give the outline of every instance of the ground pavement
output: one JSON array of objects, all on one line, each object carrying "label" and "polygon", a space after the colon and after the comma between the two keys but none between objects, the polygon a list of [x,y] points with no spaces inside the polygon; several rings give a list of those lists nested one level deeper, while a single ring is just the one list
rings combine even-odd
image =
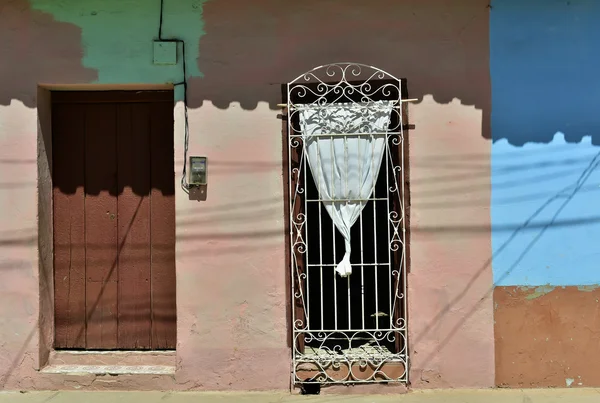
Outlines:
[{"label": "ground pavement", "polygon": [[600,389],[544,389],[524,390],[490,389],[488,390],[450,390],[418,391],[400,395],[327,395],[311,396],[291,395],[287,393],[239,393],[179,392],[60,392],[53,391],[45,392],[0,392],[0,403],[171,403],[296,403],[325,403],[329,402],[344,403],[390,403],[394,402],[399,403],[600,403]]}]

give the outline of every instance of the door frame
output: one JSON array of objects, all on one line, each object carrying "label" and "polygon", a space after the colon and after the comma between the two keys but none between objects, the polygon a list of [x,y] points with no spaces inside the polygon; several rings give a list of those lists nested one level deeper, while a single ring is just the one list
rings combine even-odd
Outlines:
[{"label": "door frame", "polygon": [[52,163],[52,94],[67,91],[168,91],[174,92],[174,84],[120,84],[116,85],[92,84],[78,84],[42,83],[37,85],[37,182],[38,190],[37,194],[38,236],[37,242],[38,262],[39,307],[38,322],[28,337],[32,339],[37,331],[39,351],[34,367],[39,370],[48,365],[51,354],[54,350],[54,281],[53,196]]}]

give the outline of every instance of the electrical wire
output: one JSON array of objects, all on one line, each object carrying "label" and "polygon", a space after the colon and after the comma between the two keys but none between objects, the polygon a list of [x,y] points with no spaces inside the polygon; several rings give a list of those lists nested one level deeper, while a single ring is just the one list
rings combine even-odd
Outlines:
[{"label": "electrical wire", "polygon": [[159,22],[158,39],[161,40],[162,40],[162,32],[163,18],[164,0],[160,0],[160,18]]},{"label": "electrical wire", "polygon": [[187,99],[188,90],[185,45],[185,41],[177,38],[170,38],[166,39],[162,37],[163,16],[164,4],[164,0],[160,0],[160,14],[158,32],[158,40],[166,42],[173,42],[181,45],[182,49],[182,57],[183,81],[174,84],[174,86],[183,86],[184,94],[184,154],[181,184],[182,189],[189,194],[189,185],[187,181],[187,160],[189,141],[189,130],[188,107],[188,97]]}]

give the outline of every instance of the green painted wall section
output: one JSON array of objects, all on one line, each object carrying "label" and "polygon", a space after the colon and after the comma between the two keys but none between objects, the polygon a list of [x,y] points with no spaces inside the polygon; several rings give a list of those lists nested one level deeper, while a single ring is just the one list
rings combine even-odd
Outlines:
[{"label": "green painted wall section", "polygon": [[519,288],[527,292],[531,291],[531,293],[526,296],[526,300],[531,300],[536,299],[545,295],[551,292],[555,289],[555,287],[548,285],[543,285],[545,286],[533,287],[521,287]]},{"label": "green painted wall section", "polygon": [[[157,38],[160,12],[160,0],[29,0],[33,9],[51,14],[58,21],[72,23],[82,28],[82,45],[84,52],[82,63],[85,67],[96,69],[99,74],[96,83],[107,84],[138,83],[175,83],[183,80],[181,44],[178,48],[178,65],[153,65],[153,40]],[[197,64],[200,37],[204,34],[204,25],[202,17],[203,4],[208,0],[164,0],[163,29],[163,38],[175,38],[185,40],[187,73],[188,77],[202,77]],[[178,99],[183,94],[178,90]]]}]

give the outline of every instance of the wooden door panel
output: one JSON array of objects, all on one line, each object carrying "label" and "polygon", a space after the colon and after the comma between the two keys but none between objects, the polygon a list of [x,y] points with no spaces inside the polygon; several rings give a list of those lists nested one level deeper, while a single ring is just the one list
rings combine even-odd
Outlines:
[{"label": "wooden door panel", "polygon": [[87,337],[86,345],[88,349],[117,349],[117,238],[117,173],[116,144],[116,104],[87,104],[86,111],[85,187],[86,191],[85,213],[86,221],[86,285]]},{"label": "wooden door panel", "polygon": [[117,108],[117,148],[118,170],[118,187],[120,191],[118,198],[118,280],[119,284],[118,305],[119,330],[118,337],[120,348],[131,349],[151,349],[151,302],[150,231],[150,104],[119,104]]},{"label": "wooden door panel", "polygon": [[54,286],[55,308],[55,348],[84,348],[86,315],[85,310],[85,273],[84,180],[84,159],[85,107],[81,105],[65,105],[56,105],[54,112],[53,131],[60,134],[53,143],[53,170],[55,177],[53,189],[54,239],[54,263],[55,279]]},{"label": "wooden door panel", "polygon": [[55,347],[85,349],[174,349],[176,344],[175,257],[175,197],[173,141],[173,100],[163,93],[118,92],[60,92],[53,95],[53,147],[55,282]]},{"label": "wooden door panel", "polygon": [[173,125],[173,112],[160,103],[153,103],[151,107],[152,122],[151,127],[151,154],[152,158],[151,191],[151,223],[152,305],[152,348],[157,349],[174,349],[176,344],[175,255],[175,204],[174,151],[173,136],[165,136],[164,133],[172,131]]}]

